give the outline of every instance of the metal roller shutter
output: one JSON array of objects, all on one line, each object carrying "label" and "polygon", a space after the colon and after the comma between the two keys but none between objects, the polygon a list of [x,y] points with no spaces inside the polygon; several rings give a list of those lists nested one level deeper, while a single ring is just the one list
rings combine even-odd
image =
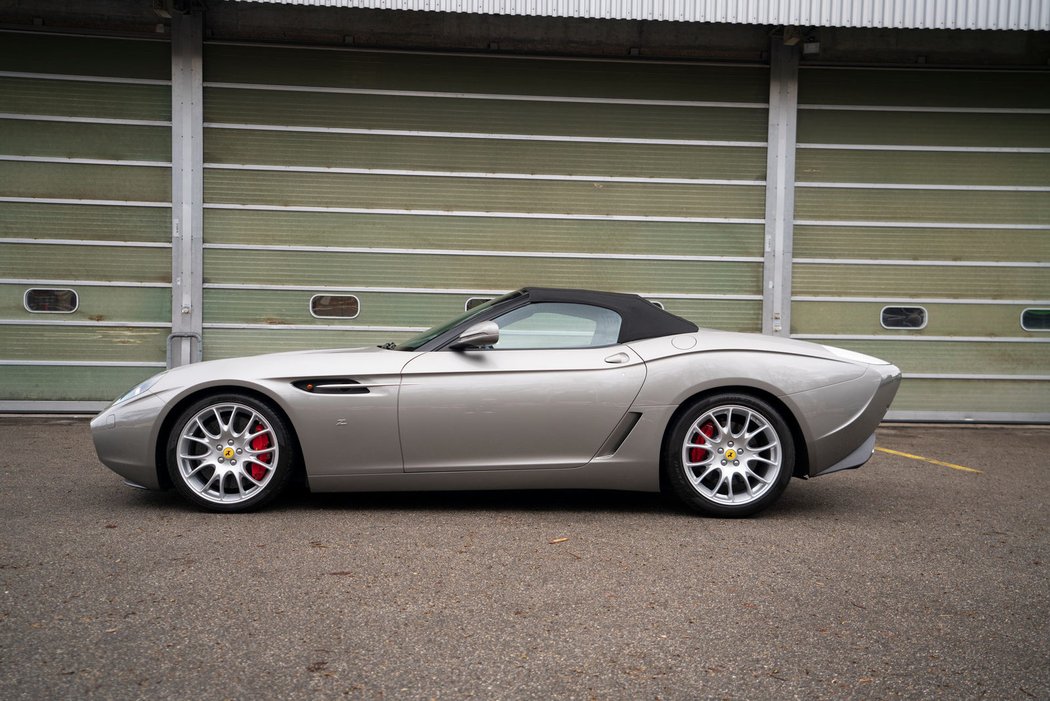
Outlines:
[{"label": "metal roller shutter", "polygon": [[[404,337],[463,310],[468,298],[490,296],[526,284],[591,287],[640,293],[701,324],[743,330],[760,329],[768,84],[768,67],[482,56],[216,44],[205,45],[204,358],[292,348],[370,344]],[[355,295],[360,311],[353,319],[315,318],[309,308],[313,295]]]},{"label": "metal roller shutter", "polygon": [[170,328],[170,49],[167,41],[0,32],[0,307],[0,408],[63,408],[105,401],[165,366],[165,340]]},{"label": "metal roller shutter", "polygon": [[[893,360],[906,376],[890,418],[1047,421],[1050,417],[1050,332],[1021,320],[1039,318],[1039,309],[1050,309],[1050,73],[983,70],[801,68],[791,325],[793,336],[823,341]],[[909,307],[908,313],[888,310],[889,324],[906,328],[884,328],[885,308]]]}]

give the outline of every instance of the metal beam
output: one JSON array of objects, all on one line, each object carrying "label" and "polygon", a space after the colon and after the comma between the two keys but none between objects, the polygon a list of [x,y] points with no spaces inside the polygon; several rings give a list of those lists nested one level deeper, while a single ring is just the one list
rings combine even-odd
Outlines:
[{"label": "metal beam", "polygon": [[796,133],[798,102],[798,73],[800,50],[798,46],[786,46],[780,37],[774,37],[771,44],[770,57],[770,91],[768,123],[763,295],[763,333],[786,336],[790,334],[791,272],[794,203]]},{"label": "metal beam", "polygon": [[172,17],[172,280],[172,334],[168,340],[168,366],[177,366],[193,362],[201,357],[203,284],[203,109],[202,104],[203,82],[203,17],[198,7],[187,14],[174,13]]}]

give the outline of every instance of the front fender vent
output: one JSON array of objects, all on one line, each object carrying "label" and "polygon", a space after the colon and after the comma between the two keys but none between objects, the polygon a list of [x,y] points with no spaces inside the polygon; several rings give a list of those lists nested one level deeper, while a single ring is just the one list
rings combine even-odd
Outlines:
[{"label": "front fender vent", "polygon": [[314,394],[369,394],[369,388],[352,379],[346,378],[319,378],[298,380],[291,384],[303,392]]}]

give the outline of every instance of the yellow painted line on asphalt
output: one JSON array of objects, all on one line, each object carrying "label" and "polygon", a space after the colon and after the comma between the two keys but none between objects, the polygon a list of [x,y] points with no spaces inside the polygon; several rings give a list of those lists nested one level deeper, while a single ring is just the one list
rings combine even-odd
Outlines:
[{"label": "yellow painted line on asphalt", "polygon": [[972,473],[983,474],[981,470],[941,461],[907,453],[879,447],[876,447],[877,451],[897,456],[903,457],[953,469]]}]

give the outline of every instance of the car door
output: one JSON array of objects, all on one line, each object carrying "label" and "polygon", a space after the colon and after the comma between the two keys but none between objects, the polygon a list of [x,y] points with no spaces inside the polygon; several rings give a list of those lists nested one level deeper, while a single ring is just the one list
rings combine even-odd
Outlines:
[{"label": "car door", "polygon": [[541,303],[518,308],[495,320],[500,328],[500,340],[491,348],[464,350],[440,350],[422,354],[404,367],[399,400],[400,433],[405,467],[407,472],[549,468],[567,468],[582,465],[592,458],[623,417],[639,391],[645,376],[645,364],[633,350],[616,342],[620,316],[611,310],[581,304]]}]

